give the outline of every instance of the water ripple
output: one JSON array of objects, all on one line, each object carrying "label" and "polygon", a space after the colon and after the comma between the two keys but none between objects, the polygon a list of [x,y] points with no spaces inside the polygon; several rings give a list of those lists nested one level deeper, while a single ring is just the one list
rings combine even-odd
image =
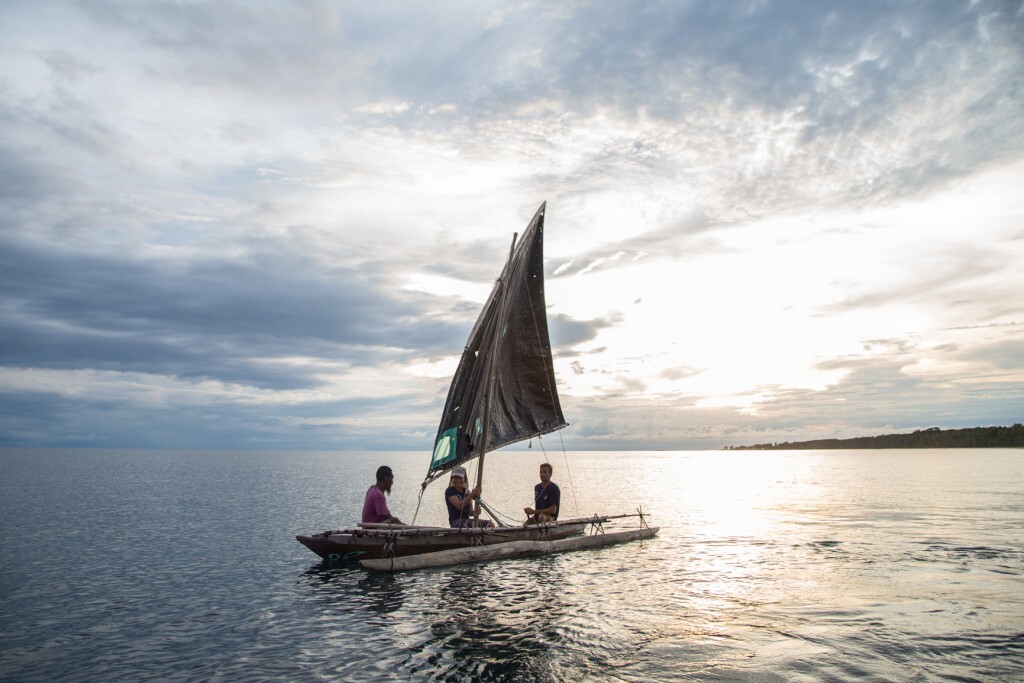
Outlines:
[{"label": "water ripple", "polygon": [[[200,680],[670,681],[675,680],[830,681],[1024,681],[1024,554],[1018,540],[1024,506],[1022,459],[981,454],[943,455],[943,476],[919,453],[881,460],[874,454],[631,454],[631,466],[663,531],[650,541],[563,555],[392,575],[321,564],[294,540],[294,533],[334,527],[350,513],[341,501],[358,498],[362,484],[351,476],[354,466],[372,472],[379,458],[328,454],[97,453],[0,459],[0,599],[0,679],[21,681]],[[591,469],[573,469],[585,506],[628,505],[620,479],[606,475],[615,454],[590,454]],[[495,459],[496,476],[529,481],[535,469]],[[402,480],[415,481],[421,458],[387,456]]]}]

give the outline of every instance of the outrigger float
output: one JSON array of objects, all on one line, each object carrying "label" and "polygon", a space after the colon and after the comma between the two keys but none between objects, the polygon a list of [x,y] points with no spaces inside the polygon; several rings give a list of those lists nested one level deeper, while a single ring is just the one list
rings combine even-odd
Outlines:
[{"label": "outrigger float", "polygon": [[[420,487],[420,504],[427,486],[456,467],[476,461],[476,485],[482,485],[484,454],[514,443],[546,435],[567,426],[557,393],[544,292],[543,234],[546,204],[540,206],[518,244],[514,235],[509,256],[471,332],[447,396],[427,474]],[[359,562],[368,569],[394,571],[583,549],[653,537],[659,529],[648,525],[644,514],[598,515],[533,524],[509,526],[480,498],[476,499],[491,517],[493,526],[466,528],[372,524],[296,537],[298,541],[327,561]],[[605,529],[606,522],[637,516],[640,525],[629,529]]]},{"label": "outrigger float", "polygon": [[456,565],[596,548],[623,542],[653,537],[659,529],[645,526],[619,531],[597,531],[609,517],[594,517],[586,521],[596,532],[586,535],[578,535],[559,538],[554,535],[541,533],[539,538],[532,540],[505,540],[492,544],[483,544],[406,556],[395,556],[361,560],[360,564],[367,569],[379,571],[403,571]]},{"label": "outrigger float", "polygon": [[[604,516],[597,515],[526,526],[453,529],[446,527],[380,524],[361,524],[354,528],[323,532],[308,536],[298,535],[297,540],[325,560],[340,563],[359,563],[365,568],[384,571],[395,571],[442,566],[595,547],[654,536],[658,529],[648,527],[644,513],[628,515]],[[637,528],[606,530],[605,525],[612,521],[636,517],[641,525]]]}]

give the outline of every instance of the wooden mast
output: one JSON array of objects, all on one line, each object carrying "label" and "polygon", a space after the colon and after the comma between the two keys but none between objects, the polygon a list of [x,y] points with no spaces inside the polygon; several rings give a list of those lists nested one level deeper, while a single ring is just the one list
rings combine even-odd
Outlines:
[{"label": "wooden mast", "polygon": [[[477,487],[482,485],[484,461],[489,435],[489,425],[490,407],[494,392],[494,369],[497,357],[497,351],[501,333],[501,329],[495,330],[491,350],[487,364],[487,387],[484,397],[484,415],[482,435],[476,482]],[[511,274],[510,269],[501,285],[500,301],[496,318],[500,326],[503,319],[507,296],[508,278]],[[484,502],[481,497],[476,501],[487,511],[498,526],[506,526]],[[506,263],[510,265],[514,256],[518,232],[513,235],[509,255]]]}]

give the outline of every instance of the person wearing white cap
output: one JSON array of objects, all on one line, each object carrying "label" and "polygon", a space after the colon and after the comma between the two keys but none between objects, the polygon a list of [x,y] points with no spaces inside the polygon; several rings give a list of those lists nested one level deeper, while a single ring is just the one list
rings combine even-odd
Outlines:
[{"label": "person wearing white cap", "polygon": [[467,490],[467,472],[464,467],[458,466],[452,470],[450,484],[445,493],[445,500],[448,513],[450,526],[454,528],[491,526],[491,522],[487,520],[479,520],[480,506],[473,501],[481,495],[481,488],[478,484],[473,490]]}]

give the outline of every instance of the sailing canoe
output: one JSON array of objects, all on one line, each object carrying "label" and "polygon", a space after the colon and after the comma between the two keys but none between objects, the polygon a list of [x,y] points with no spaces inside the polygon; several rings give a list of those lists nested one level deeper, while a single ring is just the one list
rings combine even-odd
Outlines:
[{"label": "sailing canoe", "polygon": [[[449,388],[427,472],[420,491],[421,500],[428,484],[450,473],[455,467],[477,462],[477,485],[481,486],[485,453],[546,434],[566,427],[555,380],[544,291],[543,233],[546,205],[540,205],[519,242],[514,235],[510,253],[472,329]],[[571,544],[554,545],[581,535],[588,524],[600,530],[609,517],[597,516],[533,526],[506,526],[482,500],[478,501],[499,526],[480,529],[458,529],[406,526],[344,529],[295,538],[324,559],[354,560],[387,559],[449,552],[451,558],[470,548],[516,544],[514,552],[555,552],[576,547]],[[656,531],[645,526],[637,531],[593,534],[584,544],[604,544],[653,535]],[[469,556],[484,558],[488,554],[476,550]]]},{"label": "sailing canoe", "polygon": [[581,535],[589,524],[602,523],[606,518],[580,518],[555,523],[522,527],[503,527],[450,529],[442,527],[429,527],[372,525],[379,528],[352,528],[295,536],[298,541],[325,560],[348,562],[394,556],[400,557],[477,546],[488,546],[519,541],[533,541],[564,538]]}]

